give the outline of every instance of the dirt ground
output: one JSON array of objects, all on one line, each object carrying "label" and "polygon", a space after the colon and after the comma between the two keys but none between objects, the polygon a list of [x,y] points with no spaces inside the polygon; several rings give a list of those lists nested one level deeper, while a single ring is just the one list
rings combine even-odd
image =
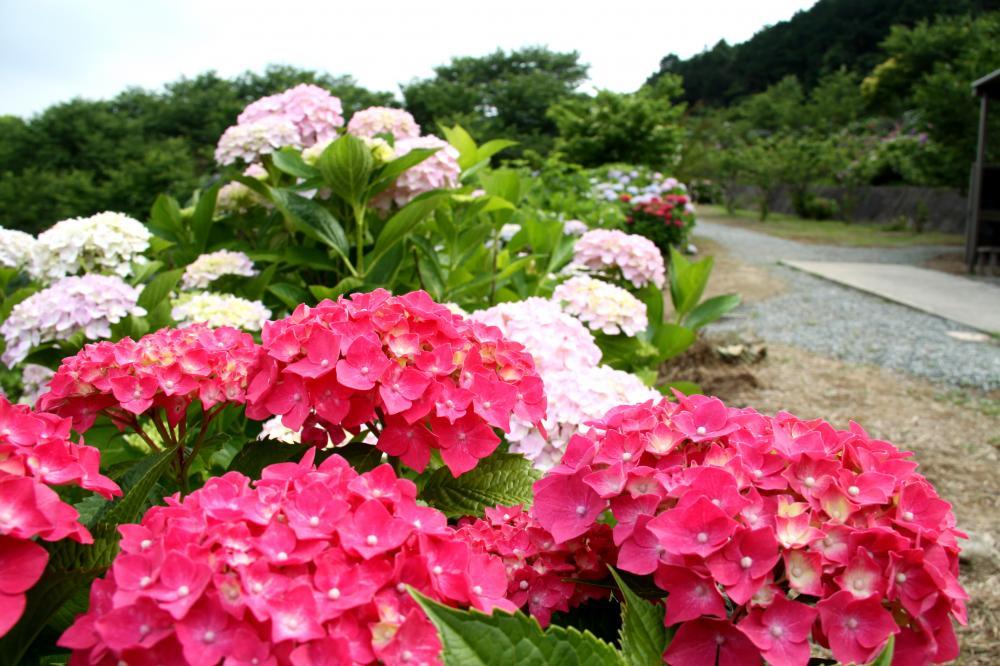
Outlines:
[{"label": "dirt ground", "polygon": [[[961,656],[957,663],[981,666],[1000,664],[1000,562],[991,540],[1000,537],[1000,483],[996,482],[1000,452],[1000,392],[986,393],[940,386],[876,366],[850,364],[790,346],[766,345],[766,354],[760,359],[723,360],[717,350],[741,343],[748,352],[760,341],[708,337],[669,367],[670,377],[698,382],[706,394],[714,394],[733,406],[750,406],[769,414],[783,409],[803,418],[821,417],[844,429],[853,418],[873,436],[890,441],[902,449],[913,451],[923,473],[935,486],[943,498],[953,503],[960,528],[976,537],[968,552],[980,551],[962,562],[962,582],[971,596],[968,627],[960,628]],[[716,256],[716,267],[710,286],[711,294],[737,291],[748,301],[761,300],[781,291],[785,286],[765,269],[741,263],[702,238],[698,247]]]}]

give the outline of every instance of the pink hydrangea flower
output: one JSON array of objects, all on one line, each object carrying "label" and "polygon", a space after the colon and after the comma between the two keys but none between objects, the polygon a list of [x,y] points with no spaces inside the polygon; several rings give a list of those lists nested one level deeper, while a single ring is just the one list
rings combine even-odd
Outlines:
[{"label": "pink hydrangea flower", "polygon": [[247,106],[237,119],[239,125],[255,123],[265,119],[279,117],[291,122],[296,131],[300,148],[305,148],[335,138],[338,128],[344,125],[342,101],[323,88],[312,84],[301,84],[277,94],[261,98]]},{"label": "pink hydrangea flower", "polygon": [[402,207],[421,194],[432,190],[458,187],[461,170],[458,163],[459,152],[446,141],[432,135],[422,137],[402,139],[396,142],[394,148],[397,159],[416,149],[438,149],[434,154],[401,174],[393,185],[376,196],[372,201],[372,205],[381,210],[388,211],[394,206]]},{"label": "pink hydrangea flower", "polygon": [[56,541],[66,538],[85,544],[94,540],[88,530],[78,522],[78,511],[60,498],[50,486],[74,485],[96,492],[108,499],[122,494],[118,486],[99,472],[100,452],[94,448],[70,441],[70,421],[51,414],[31,412],[26,405],[13,405],[0,396],[0,550],[0,636],[5,635],[17,622],[25,609],[25,594],[41,577],[48,562],[48,552],[33,539]]},{"label": "pink hydrangea flower", "polygon": [[584,434],[572,437],[560,463],[536,484],[532,514],[557,543],[580,539],[604,526],[594,522],[605,510],[614,515],[615,566],[638,575],[653,575],[654,583],[667,593],[665,622],[680,627],[664,657],[669,664],[724,663],[756,663],[761,657],[778,666],[806,666],[810,636],[843,663],[868,663],[883,649],[890,636],[896,633],[906,665],[938,663],[954,659],[959,652],[952,622],[965,623],[967,595],[958,582],[958,536],[954,514],[908,457],[887,442],[872,439],[856,423],[841,431],[820,420],[803,421],[785,412],[770,418],[750,409],[729,408],[716,398],[678,395],[678,403],[664,401],[614,408]]},{"label": "pink hydrangea flower", "polygon": [[347,126],[347,131],[355,136],[372,138],[380,134],[390,134],[396,140],[416,138],[420,136],[420,127],[415,121],[412,115],[404,110],[386,107],[369,107],[353,114]]},{"label": "pink hydrangea flower", "polygon": [[627,291],[613,284],[584,275],[578,275],[560,284],[554,291],[552,300],[560,304],[565,312],[578,318],[591,329],[609,335],[623,334],[632,337],[645,330],[648,326],[646,305]]},{"label": "pink hydrangea flower", "polygon": [[625,233],[619,230],[595,229],[586,232],[575,242],[573,263],[599,273],[621,274],[622,278],[640,289],[650,283],[661,289],[665,282],[665,267],[663,257],[653,242],[643,236]]},{"label": "pink hydrangea flower", "polygon": [[607,576],[606,564],[612,549],[610,526],[599,526],[589,532],[586,538],[556,544],[553,536],[520,506],[499,506],[486,510],[483,519],[462,519],[455,537],[467,543],[475,550],[500,557],[505,565],[508,586],[506,597],[517,606],[526,609],[543,626],[547,626],[554,611],[566,612],[589,599],[607,597],[605,589],[579,582],[588,580],[599,581]]},{"label": "pink hydrangea flower", "polygon": [[302,432],[302,440],[323,445],[344,440],[346,430],[357,434],[362,426],[379,433],[377,447],[415,469],[423,471],[436,448],[455,477],[471,469],[501,443],[493,428],[509,431],[511,415],[537,424],[545,414],[543,387],[530,355],[518,343],[505,339],[498,329],[461,318],[420,291],[394,297],[382,290],[297,308],[288,318],[266,324],[262,336],[265,358],[249,384],[247,415],[259,421],[280,414],[285,427]]},{"label": "pink hydrangea flower", "polygon": [[86,345],[78,354],[64,359],[50,383],[50,391],[38,398],[39,409],[72,418],[74,429],[82,433],[91,427],[98,415],[105,415],[118,426],[136,428],[136,417],[151,409],[164,411],[168,425],[175,426],[184,418],[191,401],[199,400],[208,417],[213,406],[244,403],[249,374],[258,361],[260,350],[250,335],[233,328],[210,328],[201,323],[181,329],[164,329],[136,340],[125,338],[116,343],[104,342]]},{"label": "pink hydrangea flower", "polygon": [[110,662],[216,664],[225,659],[227,664],[404,663],[440,664],[438,634],[406,590],[409,585],[441,603],[489,612],[496,608],[510,611],[516,606],[505,598],[508,587],[503,561],[460,540],[441,512],[417,504],[415,484],[397,477],[388,464],[359,475],[344,458],[334,455],[314,466],[312,449],[301,462],[270,465],[255,482],[235,471],[209,480],[205,486],[183,498],[175,495],[147,512],[139,525],[121,525],[121,551],[107,575],[92,586],[90,607],[61,637],[58,645],[72,649],[74,663]]},{"label": "pink hydrangea flower", "polygon": [[216,162],[224,166],[240,161],[249,164],[256,162],[264,155],[270,154],[283,147],[288,146],[299,148],[303,147],[301,138],[295,125],[289,119],[282,116],[263,117],[252,122],[241,123],[227,128],[219,140],[215,153]]}]

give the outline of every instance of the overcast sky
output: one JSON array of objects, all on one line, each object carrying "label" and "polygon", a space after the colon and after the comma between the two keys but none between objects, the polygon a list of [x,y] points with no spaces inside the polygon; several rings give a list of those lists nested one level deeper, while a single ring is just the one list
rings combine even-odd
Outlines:
[{"label": "overcast sky", "polygon": [[214,69],[226,77],[275,62],[354,76],[365,88],[398,92],[398,83],[432,75],[432,68],[457,55],[482,55],[499,47],[507,49],[540,44],[561,51],[577,50],[590,66],[591,86],[621,91],[635,90],[658,66],[660,58],[672,51],[687,57],[724,38],[731,43],[745,40],[765,25],[776,23],[813,4],[814,0],[506,0],[345,1],[238,0],[0,0],[0,114],[29,115],[70,97],[109,98],[130,85],[157,88],[168,81]]}]

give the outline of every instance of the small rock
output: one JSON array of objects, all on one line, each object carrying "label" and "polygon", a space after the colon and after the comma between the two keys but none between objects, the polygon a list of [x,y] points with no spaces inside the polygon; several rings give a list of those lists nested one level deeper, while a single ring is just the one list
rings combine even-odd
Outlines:
[{"label": "small rock", "polygon": [[987,342],[990,340],[990,336],[984,333],[968,331],[962,331],[947,331],[946,334],[955,339],[966,342],[978,342],[976,343]]},{"label": "small rock", "polygon": [[972,564],[979,562],[991,562],[996,563],[1000,562],[1000,552],[997,551],[996,542],[991,534],[983,532],[969,532],[969,538],[960,542],[961,548],[960,559],[965,562]]}]

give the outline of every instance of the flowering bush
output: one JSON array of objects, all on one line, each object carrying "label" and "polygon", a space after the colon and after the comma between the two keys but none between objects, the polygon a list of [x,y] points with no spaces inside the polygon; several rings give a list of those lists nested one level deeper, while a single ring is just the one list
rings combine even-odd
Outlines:
[{"label": "flowering bush", "polygon": [[269,118],[280,117],[288,120],[293,124],[298,135],[297,146],[306,147],[328,140],[336,136],[337,128],[344,126],[343,110],[341,100],[319,86],[308,84],[300,84],[280,93],[259,99],[247,106],[237,119],[238,124],[254,123]]},{"label": "flowering bush", "polygon": [[75,485],[108,498],[122,494],[117,485],[99,472],[100,453],[97,449],[70,441],[70,421],[50,414],[34,413],[25,406],[11,404],[0,397],[0,457],[3,461],[0,471],[0,636],[6,634],[22,615],[26,602],[25,592],[41,578],[49,558],[48,551],[32,539],[55,541],[68,538],[81,543],[91,543],[92,535],[80,522],[77,510],[62,500],[50,486]]},{"label": "flowering bush", "polygon": [[573,263],[597,272],[620,272],[621,276],[637,288],[641,288],[648,284],[652,284],[658,288],[662,288],[665,281],[665,269],[663,257],[654,243],[641,235],[629,234],[616,230],[596,229],[585,233],[575,242]]},{"label": "flowering bush", "polygon": [[259,301],[252,301],[228,294],[205,292],[183,294],[174,302],[171,312],[172,318],[180,324],[203,323],[211,327],[227,326],[250,331],[258,331],[271,316],[271,311]]},{"label": "flowering bush", "polygon": [[29,263],[34,252],[35,238],[29,234],[16,230],[0,228],[0,268],[9,268],[18,269]]},{"label": "flowering bush", "polygon": [[762,657],[775,666],[804,666],[810,658],[809,637],[830,648],[838,662],[869,663],[895,634],[897,664],[923,664],[953,660],[958,652],[951,619],[965,622],[965,593],[958,582],[958,548],[954,514],[905,454],[888,443],[870,439],[858,425],[843,432],[820,420],[802,421],[786,413],[770,419],[750,409],[731,409],[715,398],[693,396],[674,402],[617,407],[586,434],[572,438],[561,464],[535,485],[534,516],[560,543],[585,536],[605,509],[613,514],[618,569],[652,578],[667,595],[665,624],[678,626],[663,659],[676,666],[710,663],[721,644],[722,664],[755,663]]},{"label": "flowering bush", "polygon": [[104,212],[85,218],[74,218],[60,221],[39,235],[32,248],[30,273],[42,282],[50,282],[62,277],[79,273],[105,273],[125,277],[133,273],[133,264],[146,262],[143,254],[149,246],[151,234],[142,223],[121,213]]},{"label": "flowering bush", "polygon": [[253,262],[245,253],[231,250],[219,250],[214,252],[200,255],[190,264],[185,269],[181,282],[183,289],[205,289],[215,280],[226,275],[249,277],[256,275]]},{"label": "flowering bush", "polygon": [[504,339],[497,329],[464,320],[419,291],[393,298],[383,289],[367,294],[355,294],[335,302],[327,300],[312,308],[300,305],[288,318],[266,324],[262,335],[265,361],[249,385],[247,415],[260,420],[280,413],[284,425],[294,431],[303,429],[303,440],[323,443],[343,440],[343,429],[357,431],[361,425],[379,422],[377,447],[421,472],[427,465],[434,448],[455,477],[467,471],[495,450],[500,441],[491,428],[509,431],[511,414],[538,423],[546,408],[541,383],[531,358],[519,344]]},{"label": "flowering bush", "polygon": [[566,312],[578,318],[591,329],[610,335],[623,334],[627,336],[633,336],[646,329],[649,323],[647,318],[646,305],[624,289],[603,281],[582,275],[573,277],[556,287],[552,299],[559,303]]},{"label": "flowering bush", "polygon": [[393,204],[401,208],[419,195],[434,189],[457,187],[460,174],[458,162],[459,152],[448,143],[432,135],[422,137],[402,139],[396,142],[394,149],[397,158],[404,156],[414,149],[438,149],[435,153],[415,166],[402,173],[388,189],[380,193],[373,199],[372,204],[381,210],[389,210]]},{"label": "flowering bush", "polygon": [[506,598],[515,605],[529,610],[542,626],[548,625],[553,611],[567,612],[588,599],[606,598],[606,589],[578,582],[587,580],[602,581],[607,577],[607,563],[613,551],[611,528],[605,525],[598,525],[583,538],[556,544],[552,536],[522,506],[497,506],[485,509],[485,518],[467,518],[460,521],[456,539],[468,543],[475,552],[483,552],[500,557],[505,565],[507,583]]},{"label": "flowering bush", "polygon": [[671,247],[684,246],[695,222],[694,209],[687,194],[683,192],[648,198],[636,198],[632,200],[626,195],[622,197],[623,202],[631,203],[631,210],[626,219],[627,228],[637,234],[649,238],[665,255]]},{"label": "flowering bush", "polygon": [[117,277],[89,274],[84,276],[65,277],[14,306],[9,317],[0,326],[0,335],[4,336],[6,348],[1,359],[9,368],[26,358],[31,349],[43,343],[66,340],[78,332],[88,339],[109,338],[112,325],[131,315],[143,316],[146,310],[137,306],[140,289],[132,287]]},{"label": "flowering bush", "polygon": [[[227,327],[212,329],[200,323],[181,329],[163,329],[134,341],[127,337],[115,343],[101,342],[87,345],[76,355],[64,358],[50,384],[50,390],[37,401],[40,409],[72,418],[74,429],[83,433],[92,426],[98,415],[105,415],[119,428],[128,428],[144,433],[135,416],[149,412],[159,422],[161,412],[165,415],[165,423],[172,428],[181,423],[191,403],[198,399],[205,414],[203,421],[207,423],[225,404],[244,403],[249,374],[258,361],[259,348],[249,334]],[[160,435],[176,444],[178,438],[165,428]],[[151,448],[158,450],[159,446],[148,439]]]},{"label": "flowering bush", "polygon": [[416,504],[416,485],[397,477],[388,464],[360,475],[340,456],[331,456],[316,468],[311,453],[299,463],[268,466],[256,482],[236,472],[214,479],[185,498],[170,497],[166,506],[150,508],[139,525],[121,525],[122,550],[105,578],[94,582],[89,612],[79,617],[59,640],[82,663],[102,663],[107,660],[183,661],[192,665],[271,663],[437,664],[441,647],[435,629],[406,591],[410,585],[434,599],[485,611],[513,608],[504,598],[508,586],[500,559],[475,551],[456,536],[441,512]]},{"label": "flowering bush", "polygon": [[380,134],[390,134],[396,140],[415,138],[420,136],[420,128],[411,114],[403,110],[385,107],[369,107],[353,114],[347,126],[347,131],[357,136],[373,138]]}]

